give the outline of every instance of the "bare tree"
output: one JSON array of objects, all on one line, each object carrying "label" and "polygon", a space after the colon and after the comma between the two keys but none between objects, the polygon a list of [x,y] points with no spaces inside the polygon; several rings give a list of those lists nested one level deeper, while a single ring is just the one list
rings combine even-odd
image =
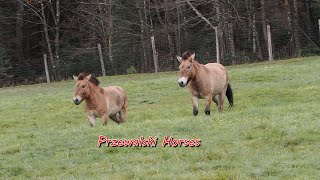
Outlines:
[{"label": "bare tree", "polygon": [[[51,66],[52,66],[54,73],[54,79],[59,80],[61,79],[60,64],[59,48],[60,38],[60,0],[50,1],[41,0],[32,2],[34,1],[16,0],[21,4],[29,8],[31,12],[32,12],[38,17],[40,21],[43,26],[45,37],[46,46],[48,51]],[[53,20],[54,24],[53,25],[49,25],[47,19],[49,19],[49,15]],[[53,36],[53,41],[50,36],[49,31],[52,32]]]},{"label": "bare tree", "polygon": [[293,2],[293,30],[294,34],[295,46],[296,56],[300,56],[301,50],[301,45],[299,35],[299,30],[300,26],[299,23],[298,8],[298,4],[297,0],[292,0]]},{"label": "bare tree", "polygon": [[154,67],[154,71],[157,72],[159,71],[159,66],[158,55],[156,47],[155,38],[154,30],[153,19],[151,15],[150,7],[151,5],[151,1],[149,0],[148,5],[149,3],[149,10],[148,12],[149,16],[150,28],[151,38],[150,36],[152,49],[153,55]]},{"label": "bare tree", "polygon": [[24,7],[23,3],[16,2],[17,9],[16,14],[16,37],[15,41],[16,45],[16,49],[15,54],[16,52],[16,57],[20,63],[22,62],[23,58],[23,28],[24,24],[23,19],[23,13]]},{"label": "bare tree", "polygon": [[109,25],[108,30],[109,28],[109,34],[108,39],[109,39],[108,43],[109,47],[108,45],[109,55],[109,59],[111,63],[112,67],[113,70],[114,68],[113,63],[114,65],[112,46],[113,48],[113,12],[112,14],[113,10],[113,0],[109,0],[109,6],[108,10],[109,20]]},{"label": "bare tree", "polygon": [[252,39],[252,52],[258,56],[256,57],[260,60],[262,60],[262,53],[260,44],[260,40],[259,35],[257,30],[256,21],[256,12],[257,14],[255,0],[246,0],[247,2],[247,9],[249,16],[249,31],[248,36],[249,34],[249,39]]},{"label": "bare tree", "polygon": [[261,8],[261,15],[262,21],[263,33],[265,42],[267,42],[267,20],[268,22],[267,17],[266,4],[266,0],[260,0]]},{"label": "bare tree", "polygon": [[199,17],[207,23],[205,24],[208,24],[214,31],[215,29],[215,31],[216,36],[215,34],[216,39],[215,37],[216,47],[216,53],[217,63],[220,63],[220,57],[219,44],[218,31],[216,26],[215,26],[206,18],[191,4],[189,0],[186,0],[186,2],[192,9],[197,15]]},{"label": "bare tree", "polygon": [[[168,23],[170,23],[169,17],[168,0],[164,0],[164,3],[161,2],[158,0],[156,2],[155,8],[157,13],[158,19],[164,30],[164,31],[166,34],[168,42],[169,50],[169,54],[170,58],[169,59],[171,64],[173,69],[175,63],[175,59],[174,48],[172,38]],[[164,19],[162,19],[162,17],[160,14],[160,8],[162,8],[164,12]],[[162,5],[160,4],[162,3]]]},{"label": "bare tree", "polygon": [[301,46],[299,36],[299,27],[298,12],[297,1],[295,0],[285,0],[285,7],[286,7],[288,23],[291,28],[289,32],[290,35],[293,35],[294,41],[295,54],[296,56],[300,56],[300,52]]}]

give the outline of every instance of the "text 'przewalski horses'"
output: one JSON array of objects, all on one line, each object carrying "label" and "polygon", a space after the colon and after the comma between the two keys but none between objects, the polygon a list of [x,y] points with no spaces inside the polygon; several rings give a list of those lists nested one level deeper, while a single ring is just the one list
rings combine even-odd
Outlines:
[{"label": "text 'przewalski horses'", "polygon": [[103,121],[103,125],[106,125],[109,119],[110,118],[119,124],[119,123],[123,123],[126,121],[126,117],[128,102],[128,98],[126,94],[122,88],[117,86],[101,87],[99,85],[99,80],[91,75],[86,75],[82,73],[77,76],[72,76],[76,81],[76,91],[73,100],[76,105],[78,105],[84,100],[85,102],[88,120],[90,125],[94,127],[95,123],[96,117],[101,117]]},{"label": "text 'przewalski horses'", "polygon": [[191,54],[190,52],[183,52],[182,57],[176,56],[180,63],[179,70],[180,68],[180,76],[178,80],[179,87],[184,87],[188,85],[190,93],[192,97],[193,109],[193,114],[196,116],[198,113],[198,98],[205,98],[205,105],[206,103],[205,112],[206,115],[210,115],[210,107],[212,99],[217,105],[219,112],[223,111],[224,96],[226,95],[228,99],[229,103],[229,107],[233,107],[233,95],[231,87],[228,82],[229,78],[226,68],[222,65],[218,63],[209,63],[204,65],[199,63],[195,58],[195,53]]}]

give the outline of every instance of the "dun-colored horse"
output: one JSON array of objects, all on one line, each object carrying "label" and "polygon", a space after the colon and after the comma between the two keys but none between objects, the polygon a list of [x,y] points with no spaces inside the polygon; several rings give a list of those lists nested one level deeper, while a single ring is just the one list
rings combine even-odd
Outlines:
[{"label": "dun-colored horse", "polygon": [[75,96],[73,100],[76,105],[78,105],[84,100],[85,102],[88,120],[90,125],[93,126],[95,125],[96,117],[101,117],[103,121],[103,125],[106,125],[109,119],[110,118],[119,124],[120,123],[124,123],[126,120],[126,116],[128,103],[128,99],[126,94],[122,88],[115,86],[104,87],[100,87],[99,84],[100,83],[98,79],[90,75],[86,75],[82,73],[77,76],[72,76],[76,81],[76,89]]},{"label": "dun-colored horse", "polygon": [[211,101],[213,101],[217,104],[219,112],[223,111],[224,96],[226,95],[228,99],[229,103],[229,107],[233,107],[233,95],[231,87],[228,81],[229,79],[228,74],[226,68],[222,65],[218,63],[209,63],[204,65],[199,63],[195,58],[195,53],[191,54],[190,52],[183,52],[182,57],[176,56],[180,63],[179,70],[180,68],[180,78],[178,79],[178,83],[180,87],[184,87],[188,85],[190,93],[192,97],[193,109],[193,113],[195,116],[198,115],[198,98],[205,98],[205,114],[210,116],[210,109]]}]

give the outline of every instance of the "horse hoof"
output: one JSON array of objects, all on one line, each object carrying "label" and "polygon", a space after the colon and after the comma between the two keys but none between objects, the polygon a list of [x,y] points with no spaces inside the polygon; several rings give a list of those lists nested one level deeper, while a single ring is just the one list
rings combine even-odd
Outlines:
[{"label": "horse hoof", "polygon": [[207,115],[210,115],[210,111],[205,111],[206,116]]},{"label": "horse hoof", "polygon": [[193,110],[193,115],[196,116],[198,115],[198,110]]}]

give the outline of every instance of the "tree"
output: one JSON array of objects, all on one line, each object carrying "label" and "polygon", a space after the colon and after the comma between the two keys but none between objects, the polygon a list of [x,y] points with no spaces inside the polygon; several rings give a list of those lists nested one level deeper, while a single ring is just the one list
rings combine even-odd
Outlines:
[{"label": "tree", "polygon": [[[21,0],[17,0],[18,3],[20,3],[19,7],[27,7],[40,21],[43,27],[43,31],[45,35],[45,39],[47,51],[49,55],[50,62],[54,73],[54,79],[59,80],[61,79],[60,58],[59,54],[60,48],[60,0],[51,0],[45,1],[47,0],[33,1]],[[53,22],[51,25],[52,20],[48,22],[49,18],[51,20],[52,18]],[[53,38],[50,37],[50,34],[53,34]],[[17,24],[19,24],[18,21]],[[33,22],[36,23],[38,22]]]},{"label": "tree", "polygon": [[0,82],[3,79],[7,78],[8,74],[8,72],[12,67],[10,61],[6,52],[5,47],[4,49],[1,45],[0,47]]}]

